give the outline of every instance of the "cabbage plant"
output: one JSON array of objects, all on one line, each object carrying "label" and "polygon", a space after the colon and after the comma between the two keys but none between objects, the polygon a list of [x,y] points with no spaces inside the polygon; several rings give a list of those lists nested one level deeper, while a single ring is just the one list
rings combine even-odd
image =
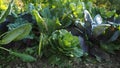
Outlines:
[{"label": "cabbage plant", "polygon": [[83,56],[83,52],[80,46],[79,40],[78,37],[74,36],[69,32],[67,30],[61,29],[62,30],[57,30],[51,34],[53,35],[50,36],[50,39],[49,43],[50,41],[51,52],[55,54],[59,54],[71,57],[79,57]]}]

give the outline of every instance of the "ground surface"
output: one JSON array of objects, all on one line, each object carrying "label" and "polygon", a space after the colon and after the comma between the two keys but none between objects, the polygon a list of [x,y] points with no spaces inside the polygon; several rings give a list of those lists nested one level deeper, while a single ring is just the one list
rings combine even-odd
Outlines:
[{"label": "ground surface", "polygon": [[[93,63],[82,63],[84,62],[76,63],[75,61],[74,65],[73,65],[69,68],[120,68],[120,51],[118,51],[118,53],[117,51],[115,55],[111,55],[110,61],[109,62],[105,62]],[[40,60],[42,59],[38,60],[37,62],[31,63],[25,63],[18,61],[20,60],[16,60],[14,61],[9,63],[5,68],[59,68],[57,67],[53,67],[49,65],[48,64],[46,60],[44,59]]]}]

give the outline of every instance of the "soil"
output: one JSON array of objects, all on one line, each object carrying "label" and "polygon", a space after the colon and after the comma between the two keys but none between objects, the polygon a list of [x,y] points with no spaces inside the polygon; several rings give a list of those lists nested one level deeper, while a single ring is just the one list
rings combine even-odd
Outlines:
[{"label": "soil", "polygon": [[[116,54],[110,56],[110,61],[108,62],[103,62],[93,63],[89,63],[85,62],[87,63],[82,62],[76,63],[78,62],[74,62],[74,64],[70,67],[66,67],[69,68],[120,68],[120,51],[117,51]],[[33,63],[24,63],[18,60],[16,60],[12,62],[8,63],[9,64],[5,67],[3,68],[59,68],[56,66],[57,67],[52,67],[52,65],[49,65],[47,61],[45,59],[41,59]],[[66,68],[65,66],[64,68]]]}]

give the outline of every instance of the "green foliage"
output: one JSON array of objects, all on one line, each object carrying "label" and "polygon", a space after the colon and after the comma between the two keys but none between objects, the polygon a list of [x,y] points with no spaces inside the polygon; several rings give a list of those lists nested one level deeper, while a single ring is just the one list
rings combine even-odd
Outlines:
[{"label": "green foliage", "polygon": [[0,16],[0,23],[4,22],[7,16],[11,13],[12,7],[14,3],[14,0],[10,0],[12,1],[10,2],[8,7],[6,11]]},{"label": "green foliage", "polygon": [[[7,51],[12,55],[18,57],[25,62],[32,62],[37,60],[33,57],[29,55],[36,53],[34,54],[40,57],[44,56],[47,57],[49,62],[54,65],[59,65],[64,68],[65,65],[71,65],[73,59],[77,58],[81,59],[81,57],[84,57],[84,53],[87,53],[96,57],[96,59],[102,59],[100,58],[106,59],[106,52],[108,53],[112,53],[116,50],[120,50],[119,42],[120,42],[119,38],[120,36],[120,25],[117,23],[115,23],[116,18],[120,16],[119,15],[118,11],[120,11],[118,7],[118,5],[119,1],[115,0],[114,2],[111,0],[106,0],[108,1],[102,0],[22,0],[24,5],[24,8],[19,12],[17,12],[18,8],[14,8],[18,6],[14,6],[12,13],[16,18],[14,22],[15,23],[11,22],[6,25],[8,27],[8,31],[4,33],[0,36],[0,42],[1,46],[4,45],[9,45],[13,40],[14,42],[12,43],[16,43],[16,41],[20,40],[23,42],[27,39],[23,39],[31,33],[32,35],[32,41],[28,42],[28,41],[23,44],[22,43],[19,45],[24,45],[28,43],[30,43],[28,45],[34,45],[31,47],[35,47],[36,48],[32,49],[28,46],[28,52],[31,52],[27,54],[26,55],[23,49],[23,53],[10,51],[10,50],[0,47],[0,49],[6,50]],[[2,22],[5,22],[6,17],[11,13],[13,2],[15,0],[12,0],[7,9],[0,18],[0,23],[3,24]],[[20,17],[23,13],[23,15],[28,13],[32,15],[31,17],[35,23],[30,22],[30,23]],[[116,6],[114,5],[110,7],[107,7],[113,4],[116,4]],[[119,19],[118,22],[120,22]],[[113,21],[110,20],[112,19]],[[37,54],[38,51],[38,55]]]},{"label": "green foliage", "polygon": [[80,18],[82,18],[83,14],[82,13],[82,8],[83,10],[82,6],[82,2],[78,0],[73,0],[75,1],[71,0],[54,0],[56,1],[52,0],[50,1],[49,1],[46,3],[43,2],[43,5],[40,6],[42,6],[41,9],[41,14],[44,18],[45,17],[49,18],[52,19],[56,18],[54,19],[58,18],[56,19],[60,20],[60,22],[62,25],[62,27],[67,27],[73,23],[74,23],[74,20]]},{"label": "green foliage", "polygon": [[[57,18],[50,19],[49,17],[45,18],[42,18],[37,11],[38,10],[33,10],[33,12],[32,13],[35,18],[37,22],[37,26],[38,25],[41,32],[48,33],[48,34],[52,32],[61,26],[59,19]],[[49,11],[46,10],[46,15]],[[51,28],[51,26],[52,26],[52,27]]]},{"label": "green foliage", "polygon": [[21,18],[17,18],[14,22],[15,23],[11,23],[7,25],[8,29],[8,30],[12,30],[24,24],[28,23],[29,22]]},{"label": "green foliage", "polygon": [[[109,10],[114,10],[112,9],[119,10],[120,10],[118,4],[119,6],[120,1],[118,0],[113,0],[115,1],[111,0],[94,0],[94,3],[98,6],[102,6]],[[112,6],[111,7],[111,5],[112,5]],[[110,7],[109,8],[109,6],[110,6]]]},{"label": "green foliage", "polygon": [[30,23],[25,23],[27,24],[24,24],[14,29],[3,34],[1,36],[0,44],[7,44],[11,42],[11,41],[15,41],[20,40],[24,38],[30,33],[31,29],[32,28]]},{"label": "green foliage", "polygon": [[110,25],[108,24],[100,24],[102,25],[97,25],[97,26],[93,28],[93,32],[94,36],[98,36],[104,33],[106,29],[110,27]]},{"label": "green foliage", "polygon": [[21,1],[25,4],[34,3],[32,4],[40,3],[40,0],[23,0]]},{"label": "green foliage", "polygon": [[[55,65],[59,65],[59,67],[63,67],[68,66],[66,65],[71,66],[69,65],[67,65],[71,62],[72,62],[73,59],[77,57],[79,57],[79,58],[83,56],[84,54],[83,55],[83,50],[81,49],[78,37],[72,35],[71,33],[64,29],[60,29],[62,30],[57,30],[53,32],[51,36],[50,36],[48,41],[50,42],[44,47],[46,48],[43,48],[43,55],[45,55],[48,59],[49,63]],[[68,64],[65,64],[66,63]]]},{"label": "green foliage", "polygon": [[32,62],[36,61],[36,58],[33,57],[27,54],[20,53],[16,52],[10,52],[10,54],[15,56],[21,59],[22,61],[27,62]]},{"label": "green foliage", "polygon": [[53,53],[55,54],[59,54],[71,57],[79,57],[83,56],[83,51],[81,49],[79,43],[80,45],[78,38],[79,37],[74,36],[69,32],[65,30],[61,29],[62,30],[58,30],[52,33],[52,35],[50,37],[50,45],[52,46],[50,46]]},{"label": "green foliage", "polygon": [[9,54],[13,55],[21,59],[22,61],[27,62],[32,62],[37,60],[33,57],[29,55],[21,53],[15,52],[12,51],[2,47],[0,47],[0,49],[2,49],[9,52]]},{"label": "green foliage", "polygon": [[47,25],[43,19],[39,14],[37,10],[33,10],[32,13],[35,17],[37,22],[37,24],[39,27],[42,33],[44,31],[42,30],[48,31]]},{"label": "green foliage", "polygon": [[101,44],[101,48],[107,52],[110,53],[115,54],[114,50],[115,51],[116,50],[120,50],[120,45],[118,44],[112,43],[108,43],[106,44]]},{"label": "green foliage", "polygon": [[[81,32],[79,33],[82,40],[80,43],[83,43],[81,44],[84,52],[85,51],[87,50],[85,49],[89,49],[85,46],[87,45],[91,48],[90,50],[90,54],[94,55],[98,61],[98,57],[100,59],[105,59],[105,60],[109,58],[106,52],[106,51],[111,53],[112,52],[116,51],[114,50],[119,50],[119,46],[120,47],[118,44],[114,44],[118,42],[117,39],[119,39],[119,34],[120,36],[119,31],[119,27],[120,25],[115,23],[111,22],[104,23],[102,20],[102,17],[100,15],[96,15],[94,19],[95,20],[93,20],[91,15],[88,10],[84,10],[84,17],[85,21],[84,26],[82,23],[78,21],[75,25],[77,28],[78,26],[78,30],[76,30]],[[85,42],[86,41],[88,42]],[[102,47],[99,47],[100,46]],[[116,47],[113,47],[114,46]]]}]

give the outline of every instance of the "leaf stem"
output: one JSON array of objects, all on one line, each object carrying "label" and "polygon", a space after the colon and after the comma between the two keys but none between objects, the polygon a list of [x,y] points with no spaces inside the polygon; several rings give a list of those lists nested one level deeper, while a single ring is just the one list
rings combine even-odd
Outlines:
[{"label": "leaf stem", "polygon": [[11,51],[3,47],[0,47],[0,49],[10,52]]},{"label": "leaf stem", "polygon": [[42,42],[43,34],[41,32],[39,44],[38,55],[42,54],[41,53]]}]

